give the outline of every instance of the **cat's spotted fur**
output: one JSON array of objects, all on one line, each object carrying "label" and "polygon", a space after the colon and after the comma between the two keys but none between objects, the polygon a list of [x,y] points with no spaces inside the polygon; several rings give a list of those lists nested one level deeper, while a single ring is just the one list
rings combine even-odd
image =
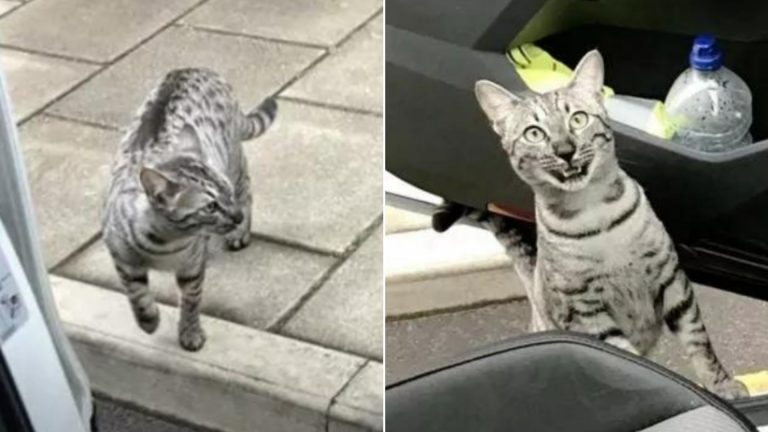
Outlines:
[{"label": "cat's spotted fur", "polygon": [[456,204],[446,203],[433,216],[434,229],[445,230],[461,216],[475,217],[494,233],[512,257],[532,305],[532,330],[562,329],[586,333],[634,353],[645,354],[657,343],[664,323],[678,336],[691,360],[696,373],[707,388],[726,398],[746,396],[745,388],[728,374],[716,356],[701,317],[691,284],[680,266],[672,240],[654,213],[640,185],[620,168],[614,152],[614,140],[602,102],[603,62],[598,52],[594,51],[585,56],[575,71],[573,81],[562,89],[522,100],[491,82],[481,81],[476,84],[476,97],[497,134],[514,170],[534,190],[537,228],[536,251],[524,243],[507,218],[485,212],[470,211]]},{"label": "cat's spotted fur", "polygon": [[248,115],[242,113],[229,85],[215,72],[204,69],[184,69],[170,72],[153,91],[140,109],[136,120],[121,142],[113,169],[103,219],[103,235],[139,326],[148,333],[154,332],[159,324],[158,308],[148,287],[148,270],[156,269],[174,272],[181,292],[180,318],[178,328],[180,345],[187,350],[199,350],[205,344],[205,334],[200,324],[199,313],[205,269],[208,237],[212,234],[224,235],[229,249],[236,250],[246,247],[250,240],[251,200],[247,162],[240,141],[256,137],[268,129],[274,118],[277,107],[273,99],[269,99]]}]

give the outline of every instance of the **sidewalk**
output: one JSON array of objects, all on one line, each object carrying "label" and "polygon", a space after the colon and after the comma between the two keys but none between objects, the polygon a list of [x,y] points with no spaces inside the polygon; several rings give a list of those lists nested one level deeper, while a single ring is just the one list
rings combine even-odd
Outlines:
[{"label": "sidewalk", "polygon": [[446,312],[519,299],[525,297],[525,292],[509,262],[508,256],[493,235],[482,228],[466,225],[460,222],[444,233],[436,233],[431,226],[431,211],[442,199],[415,187],[386,172],[384,185],[387,195],[385,210],[386,246],[384,253],[386,289],[386,316],[388,321]]},{"label": "sidewalk", "polygon": [[[206,427],[228,431],[247,431],[257,422],[277,430],[374,430],[381,429],[382,387],[381,267],[382,231],[381,211],[383,22],[381,0],[349,2],[300,0],[295,2],[231,0],[115,0],[95,3],[84,0],[0,0],[0,61],[7,78],[47,264],[61,315],[98,393]],[[218,253],[210,265],[204,290],[204,310],[210,330],[208,344],[199,355],[183,353],[174,341],[174,308],[164,308],[164,323],[154,336],[143,335],[133,324],[99,232],[100,210],[110,167],[121,132],[147,93],[169,69],[192,66],[209,66],[228,78],[246,111],[268,96],[277,95],[280,109],[275,125],[264,137],[245,143],[254,192],[253,244],[241,253]],[[176,289],[171,277],[153,273],[151,287],[163,304],[176,306]]]},{"label": "sidewalk", "polygon": [[[385,276],[387,281],[386,367],[386,382],[391,383],[444,364],[466,352],[526,333],[530,318],[530,307],[522,287],[501,247],[491,234],[479,228],[459,224],[441,235],[430,229],[428,216],[389,205],[385,208],[386,224]],[[768,365],[768,339],[763,337],[768,303],[709,287],[696,285],[695,291],[706,324],[714,346],[725,367],[747,382],[752,394],[765,394]],[[665,331],[657,347],[651,354],[651,359],[694,380],[695,376],[676,338]],[[413,191],[399,190],[403,196],[413,196]]]}]

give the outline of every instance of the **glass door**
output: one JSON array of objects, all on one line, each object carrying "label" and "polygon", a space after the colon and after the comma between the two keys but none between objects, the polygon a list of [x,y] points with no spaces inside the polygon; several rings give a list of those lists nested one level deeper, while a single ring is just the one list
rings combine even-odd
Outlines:
[{"label": "glass door", "polygon": [[[15,125],[12,119],[5,77],[0,69],[0,279],[2,283],[0,291],[0,352],[19,397],[36,432],[56,431],[79,432],[88,430],[93,411],[91,395],[87,378],[62,329],[54,304],[41,254],[30,196],[17,138]],[[3,405],[0,410],[5,414],[7,408]],[[12,428],[13,431],[25,429]]]}]

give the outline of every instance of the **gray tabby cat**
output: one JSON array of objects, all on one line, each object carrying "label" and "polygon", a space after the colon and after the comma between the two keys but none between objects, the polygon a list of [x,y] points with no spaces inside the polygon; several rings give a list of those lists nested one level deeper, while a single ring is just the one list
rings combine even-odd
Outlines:
[{"label": "gray tabby cat", "polygon": [[199,313],[206,262],[207,241],[210,234],[224,235],[228,248],[238,250],[248,246],[250,239],[251,204],[248,169],[241,142],[260,135],[268,129],[275,117],[277,106],[273,99],[268,99],[247,116],[242,113],[229,85],[216,73],[205,69],[184,69],[170,72],[150,95],[138,112],[138,117],[121,142],[114,166],[103,218],[103,235],[139,326],[147,333],[153,333],[159,325],[159,310],[148,287],[148,269],[174,271],[181,294],[181,308],[178,329],[179,343],[186,350],[197,351],[205,344],[205,334],[200,324]]},{"label": "gray tabby cat", "polygon": [[708,389],[725,398],[746,397],[746,388],[730,377],[716,356],[701,317],[691,284],[680,266],[672,241],[651,207],[640,185],[620,168],[614,152],[614,139],[602,101],[603,61],[598,51],[592,51],[581,60],[570,84],[559,90],[521,100],[494,83],[479,80],[474,89],[480,106],[489,119],[514,170],[534,190],[537,228],[536,252],[524,242],[506,218],[486,212],[470,211],[458,204],[446,203],[433,215],[433,226],[441,232],[462,216],[474,217],[491,230],[507,250],[525,287],[532,306],[532,331],[555,329],[583,332],[637,354],[647,354],[659,339],[663,322],[678,336],[693,364],[694,370]]}]

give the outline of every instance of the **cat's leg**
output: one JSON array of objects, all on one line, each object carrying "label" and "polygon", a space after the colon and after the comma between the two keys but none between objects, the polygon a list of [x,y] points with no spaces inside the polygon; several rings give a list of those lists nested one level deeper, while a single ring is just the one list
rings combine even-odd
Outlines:
[{"label": "cat's leg", "polygon": [[529,332],[532,333],[558,329],[557,326],[551,320],[547,318],[544,306],[543,296],[540,295],[536,288],[533,275],[525,273],[519,266],[515,266],[516,272],[524,289],[531,308],[531,320],[529,324]]},{"label": "cat's leg", "polygon": [[554,324],[543,311],[543,300],[536,292],[535,287],[534,274],[536,266],[536,254],[531,245],[525,243],[522,237],[508,218],[489,211],[475,209],[456,203],[444,199],[441,204],[436,207],[432,215],[432,226],[435,231],[442,232],[446,231],[460,219],[466,217],[477,222],[492,233],[497,239],[513,262],[513,266],[520,281],[524,288],[531,307],[531,320],[529,327],[529,332],[537,332],[556,329]]},{"label": "cat's leg", "polygon": [[573,294],[566,299],[556,296],[549,296],[547,306],[553,311],[553,320],[559,329],[584,333],[592,336],[606,343],[636,355],[640,355],[639,350],[632,343],[616,322],[611,313],[608,305],[601,301],[596,301],[583,295]]},{"label": "cat's leg", "polygon": [[493,215],[488,212],[484,212],[474,217],[493,233],[508,255],[512,260],[515,271],[525,291],[531,307],[531,321],[529,325],[529,332],[533,333],[556,329],[556,325],[545,315],[543,298],[537,290],[534,274],[536,265],[536,256],[532,248],[523,241],[518,231],[509,224],[505,218],[497,215]]},{"label": "cat's leg", "polygon": [[[595,337],[600,340],[606,343],[636,355],[641,355],[639,351],[629,340],[619,328],[612,319],[603,320],[601,319],[599,323],[591,323],[584,332]],[[571,327],[565,329],[580,331],[580,329]]]},{"label": "cat's leg", "polygon": [[202,298],[203,283],[205,274],[205,251],[197,255],[195,259],[188,263],[181,269],[176,272],[176,278],[181,294],[180,316],[178,326],[178,332],[179,342],[182,347],[189,351],[197,351],[201,349],[205,343],[206,336],[200,322],[200,309]]},{"label": "cat's leg", "polygon": [[[634,346],[625,336],[621,335],[612,335],[605,338],[604,342],[631,353],[639,356],[641,355],[639,351]],[[602,337],[598,334],[598,338]]]},{"label": "cat's leg", "polygon": [[115,260],[115,266],[119,277],[128,297],[137,323],[142,330],[151,335],[158,327],[160,319],[159,310],[149,289],[148,282],[148,269],[144,267],[129,265]]},{"label": "cat's leg", "polygon": [[682,270],[676,270],[669,280],[662,284],[659,294],[662,307],[664,320],[671,331],[677,335],[692,363],[694,371],[703,382],[706,388],[724,398],[731,399],[749,396],[746,389],[741,383],[733,379],[724,368],[716,355],[702,319],[699,307],[694,295],[692,285]]},{"label": "cat's leg", "polygon": [[546,331],[555,329],[547,325],[547,323],[540,313],[535,305],[531,302],[531,321],[529,324],[529,333],[533,333]]},{"label": "cat's leg", "polygon": [[[639,350],[633,345],[612,319],[601,319],[599,322],[590,324],[585,332],[606,343],[636,355],[640,356],[641,354]],[[574,330],[571,328],[567,330]]]},{"label": "cat's leg", "polygon": [[225,238],[228,249],[234,251],[243,249],[249,245],[251,238],[251,221],[252,199],[250,188],[250,178],[247,169],[247,162],[244,155],[241,155],[242,161],[235,185],[236,197],[236,201],[243,215],[243,221],[231,232],[225,235]]}]

